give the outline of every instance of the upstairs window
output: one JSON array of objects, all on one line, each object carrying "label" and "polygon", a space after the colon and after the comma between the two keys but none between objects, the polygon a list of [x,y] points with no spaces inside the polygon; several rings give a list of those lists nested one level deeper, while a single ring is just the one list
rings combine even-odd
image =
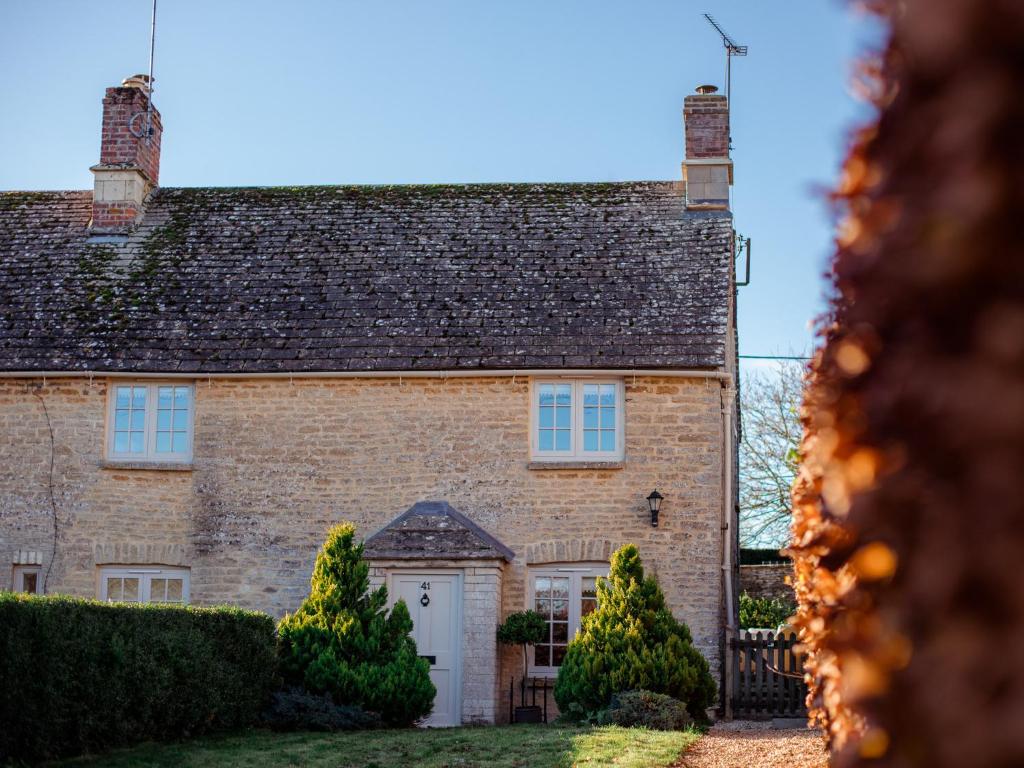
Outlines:
[{"label": "upstairs window", "polygon": [[189,571],[184,569],[138,566],[111,566],[100,569],[99,599],[108,602],[129,602],[187,604],[189,600]]},{"label": "upstairs window", "polygon": [[568,643],[580,628],[582,618],[595,610],[597,605],[596,580],[598,576],[608,576],[608,564],[580,564],[553,565],[531,568],[529,575],[528,607],[543,615],[547,624],[547,636],[539,643],[532,647],[531,673],[541,675],[556,674],[563,661]]},{"label": "upstairs window", "polygon": [[539,379],[534,382],[532,417],[532,458],[539,461],[619,461],[624,454],[623,415],[623,389],[621,381],[580,379]]},{"label": "upstairs window", "polygon": [[194,389],[192,385],[164,383],[150,384],[137,383],[123,384],[112,384],[109,407],[108,458],[114,460],[137,461],[190,461],[192,453],[192,429]]}]

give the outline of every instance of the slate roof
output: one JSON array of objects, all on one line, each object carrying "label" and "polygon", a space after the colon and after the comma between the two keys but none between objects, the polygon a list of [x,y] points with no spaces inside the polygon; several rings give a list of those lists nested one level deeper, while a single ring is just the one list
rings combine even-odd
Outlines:
[{"label": "slate roof", "polygon": [[441,559],[450,560],[473,559],[502,559],[511,562],[514,558],[514,552],[445,501],[424,501],[415,504],[382,529],[365,540],[364,557],[371,559]]},{"label": "slate roof", "polygon": [[91,192],[0,193],[0,371],[80,371],[214,373],[573,368],[716,368],[724,365],[731,272],[731,216],[726,212],[685,211],[680,183],[637,183],[263,188],[161,188],[154,193],[140,227],[127,239],[89,237]]}]

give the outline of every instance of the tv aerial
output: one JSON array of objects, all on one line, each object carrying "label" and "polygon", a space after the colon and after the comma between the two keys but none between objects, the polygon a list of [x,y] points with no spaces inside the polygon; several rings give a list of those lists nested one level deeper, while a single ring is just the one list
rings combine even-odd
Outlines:
[{"label": "tv aerial", "polygon": [[[733,56],[746,56],[748,52],[748,46],[738,44],[729,36],[715,19],[709,13],[703,13],[704,17],[707,21],[717,32],[721,37],[726,53],[726,84],[727,114],[731,116],[731,60]],[[730,123],[730,147],[731,145],[731,121]]]}]

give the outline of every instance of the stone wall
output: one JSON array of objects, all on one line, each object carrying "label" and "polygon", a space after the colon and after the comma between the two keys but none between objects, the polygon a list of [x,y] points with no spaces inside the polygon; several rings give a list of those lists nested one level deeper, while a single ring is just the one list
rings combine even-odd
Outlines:
[{"label": "stone wall", "polygon": [[[106,562],[167,563],[191,568],[191,600],[197,604],[231,603],[280,615],[295,608],[306,594],[314,557],[330,524],[349,519],[367,536],[419,500],[446,500],[514,550],[517,558],[505,568],[500,586],[502,615],[528,607],[524,588],[527,562],[601,558],[622,543],[636,542],[650,572],[658,576],[673,612],[690,625],[696,643],[717,671],[721,618],[721,532],[722,426],[719,383],[713,380],[626,376],[626,460],[619,469],[533,469],[529,461],[529,383],[526,378],[378,379],[214,379],[196,381],[194,462],[185,472],[111,468],[103,463],[106,380],[93,379],[0,380],[0,551],[6,559],[19,550],[41,551],[49,568],[55,514],[59,537],[47,591],[96,596],[97,565]],[[651,528],[645,498],[655,486],[665,495],[659,528]],[[500,690],[520,670],[515,648],[501,653]],[[0,589],[10,585],[11,566],[0,567]],[[43,404],[53,430],[52,487],[50,435]]]},{"label": "stone wall", "polygon": [[754,565],[740,565],[740,589],[755,597],[782,598],[795,603],[795,597],[792,586],[786,583],[786,578],[792,575],[793,567],[791,563],[770,563]]}]

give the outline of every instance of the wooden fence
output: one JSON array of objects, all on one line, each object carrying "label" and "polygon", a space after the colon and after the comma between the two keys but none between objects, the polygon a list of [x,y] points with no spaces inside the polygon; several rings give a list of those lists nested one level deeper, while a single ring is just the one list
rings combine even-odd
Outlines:
[{"label": "wooden fence", "polygon": [[792,631],[768,632],[750,632],[745,630],[730,640],[730,662],[732,666],[732,689],[730,696],[733,717],[742,718],[802,717],[807,715],[806,704],[807,687],[803,680],[802,658],[793,650],[798,640]]}]

